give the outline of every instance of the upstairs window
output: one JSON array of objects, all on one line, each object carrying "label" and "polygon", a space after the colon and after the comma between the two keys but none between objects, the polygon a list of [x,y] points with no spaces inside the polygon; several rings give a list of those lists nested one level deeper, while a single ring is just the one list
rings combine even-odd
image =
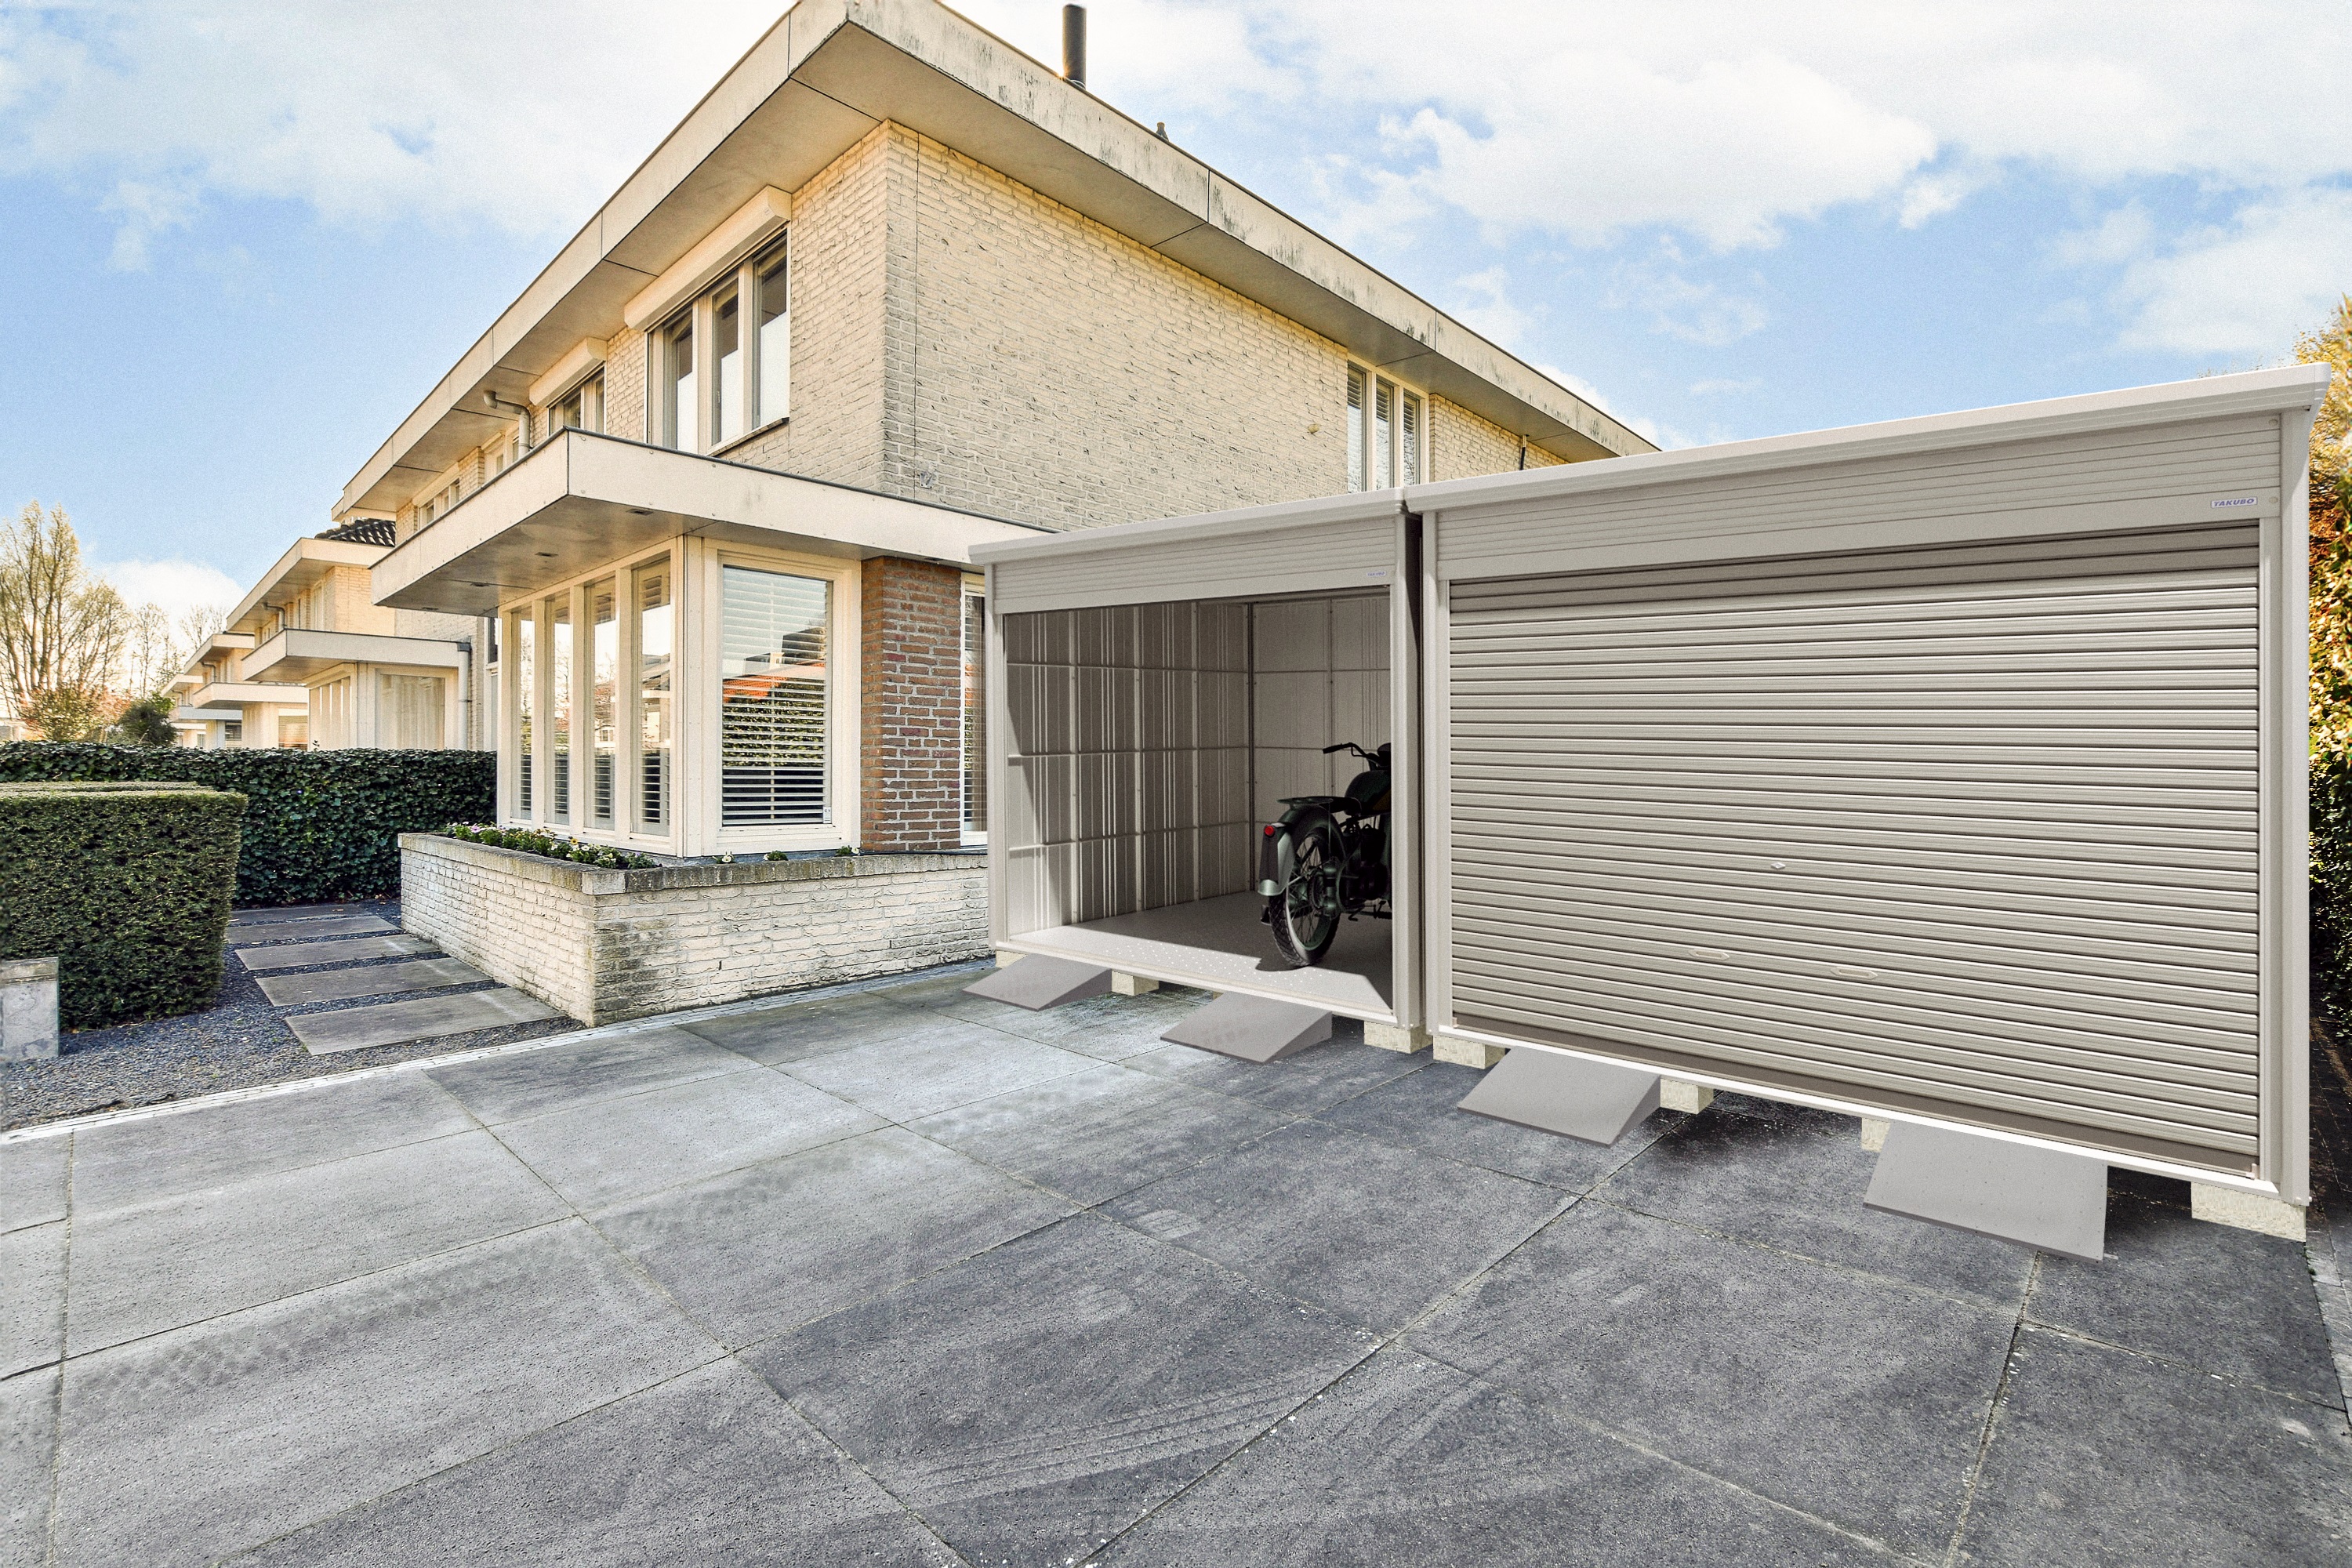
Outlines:
[{"label": "upstairs window", "polygon": [[1349,490],[1362,491],[1420,483],[1424,473],[1423,445],[1426,439],[1425,405],[1421,395],[1353,364],[1348,369],[1347,403]]},{"label": "upstairs window", "polygon": [[744,262],[656,334],[655,348],[663,392],[654,423],[658,444],[687,452],[714,450],[787,416],[789,410],[790,359],[789,268],[786,245],[781,240]]},{"label": "upstairs window", "polygon": [[588,377],[571,392],[556,401],[549,412],[551,432],[574,428],[600,434],[604,428],[604,377],[600,372]]}]

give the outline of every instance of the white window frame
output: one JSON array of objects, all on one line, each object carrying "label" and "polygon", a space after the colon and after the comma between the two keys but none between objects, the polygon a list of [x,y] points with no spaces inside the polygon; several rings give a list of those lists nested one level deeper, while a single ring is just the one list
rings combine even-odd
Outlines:
[{"label": "white window frame", "polygon": [[[689,839],[691,854],[755,854],[772,850],[820,850],[856,847],[862,831],[862,689],[859,667],[862,574],[858,562],[689,539],[690,579],[698,606],[681,619],[680,648],[693,650],[686,662],[688,677],[674,740],[673,769],[681,801],[690,799],[699,828]],[[721,626],[721,567],[728,565],[824,580],[832,584],[828,653],[826,791],[830,820],[820,824],[722,826],[719,738]]]},{"label": "white window frame", "polygon": [[[971,747],[970,725],[975,710],[961,704],[961,668],[967,657],[977,657],[982,674],[982,700],[977,713],[984,725],[988,710],[986,687],[987,650],[985,578],[975,574],[963,577],[958,605],[960,720],[958,739],[959,821],[961,843],[967,847],[986,847],[990,837],[986,826],[975,830],[970,826],[971,814],[961,785],[966,775],[963,762]],[[982,605],[982,631],[980,648],[969,656],[961,644],[965,621],[974,600]],[[986,777],[986,758],[981,759],[982,776]]]},{"label": "white window frame", "polygon": [[[1351,437],[1347,489],[1351,493],[1391,489],[1405,484],[1428,482],[1432,450],[1431,399],[1425,389],[1384,374],[1361,362],[1349,361],[1341,387],[1342,428]],[[1377,466],[1376,431],[1379,394],[1384,388],[1395,397],[1390,470],[1385,474],[1371,472]],[[1404,399],[1412,398],[1418,409],[1419,428],[1412,439],[1417,472],[1407,478],[1404,425]],[[1349,381],[1358,376],[1363,377],[1364,394],[1360,408],[1350,412],[1345,405]],[[1360,467],[1352,458],[1356,449],[1363,456]]]},{"label": "white window frame", "polygon": [[[646,333],[649,396],[646,401],[646,439],[651,445],[703,455],[718,455],[790,422],[791,308],[794,293],[789,226],[768,238],[686,306],[673,311]],[[760,274],[782,252],[786,308],[782,315],[786,366],[781,390],[784,406],[774,411],[762,406],[762,345],[755,309],[742,308],[758,299]],[[722,437],[719,422],[723,395],[717,350],[717,311],[722,298],[732,291],[739,303],[737,320],[744,405],[744,429]],[[693,415],[697,425],[690,440],[680,428],[680,411],[671,408],[669,352],[670,337],[682,321],[688,321],[696,367]]]}]

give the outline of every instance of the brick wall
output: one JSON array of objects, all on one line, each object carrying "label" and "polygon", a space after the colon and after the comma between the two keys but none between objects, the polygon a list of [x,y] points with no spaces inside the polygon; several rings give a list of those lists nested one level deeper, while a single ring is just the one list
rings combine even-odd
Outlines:
[{"label": "brick wall", "polygon": [[640,872],[604,871],[427,835],[403,838],[403,925],[503,983],[533,994],[585,1023],[599,1024],[979,957],[988,951],[984,861],[977,856],[891,856],[676,867]]},{"label": "brick wall", "polygon": [[861,845],[868,850],[902,851],[953,848],[961,843],[961,570],[929,563],[883,557],[865,563],[862,573]]},{"label": "brick wall", "polygon": [[[1516,470],[1522,465],[1520,437],[1448,400],[1431,399],[1431,480],[1449,479]],[[1566,460],[1531,445],[1525,449],[1525,467],[1529,468],[1559,465]]]}]

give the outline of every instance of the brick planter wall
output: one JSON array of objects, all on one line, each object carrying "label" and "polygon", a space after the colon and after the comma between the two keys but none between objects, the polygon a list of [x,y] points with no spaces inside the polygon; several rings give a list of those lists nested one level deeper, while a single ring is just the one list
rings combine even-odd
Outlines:
[{"label": "brick planter wall", "polygon": [[988,952],[984,858],[971,854],[898,855],[607,870],[428,835],[402,836],[402,914],[404,930],[437,942],[449,953],[588,1024],[599,1024],[982,956]]}]

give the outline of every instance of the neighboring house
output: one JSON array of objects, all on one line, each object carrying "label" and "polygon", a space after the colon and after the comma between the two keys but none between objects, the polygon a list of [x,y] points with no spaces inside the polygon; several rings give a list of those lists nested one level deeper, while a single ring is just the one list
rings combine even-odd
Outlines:
[{"label": "neighboring house", "polygon": [[930,0],[803,0],[736,66],[447,374],[348,484],[336,517],[394,519],[398,544],[373,568],[379,605],[499,622],[496,738],[501,818],[654,855],[951,851],[982,842],[976,544],[1060,531],[1647,450],[1642,437],[1118,111]]},{"label": "neighboring house", "polygon": [[363,519],[296,542],[228,616],[225,629],[196,649],[172,689],[184,697],[173,718],[186,742],[202,746],[418,749],[487,749],[491,726],[481,716],[477,663],[487,664],[488,621],[381,606],[373,601],[369,571],[392,547],[392,524]]}]

